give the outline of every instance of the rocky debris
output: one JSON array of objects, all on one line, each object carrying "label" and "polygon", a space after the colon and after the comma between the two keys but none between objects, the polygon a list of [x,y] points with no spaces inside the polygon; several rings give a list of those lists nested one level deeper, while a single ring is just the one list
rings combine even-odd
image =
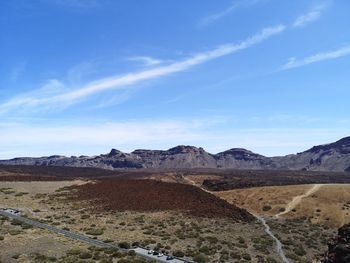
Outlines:
[{"label": "rocky debris", "polygon": [[292,170],[319,171],[350,172],[350,137],[346,137],[336,142],[330,144],[315,146],[308,150],[301,153],[278,157],[268,157],[240,148],[235,148],[215,154],[208,153],[202,148],[182,145],[174,147],[168,150],[146,150],[142,149],[136,150],[130,153],[126,153],[113,149],[107,154],[102,154],[98,156],[92,156],[68,157],[55,155],[47,157],[32,158],[26,157],[0,161],[0,164],[15,165],[59,166],[84,167],[93,167],[107,169],[138,169],[142,168],[163,169],[209,168],[234,169],[267,170]]},{"label": "rocky debris", "polygon": [[325,255],[324,258],[323,263],[349,263],[350,261],[350,224],[347,224],[338,229],[338,235],[330,240],[328,243],[328,250]]}]

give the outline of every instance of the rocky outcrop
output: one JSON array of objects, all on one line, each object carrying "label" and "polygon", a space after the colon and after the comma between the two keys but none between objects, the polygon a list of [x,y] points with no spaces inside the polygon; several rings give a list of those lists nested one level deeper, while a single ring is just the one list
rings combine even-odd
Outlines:
[{"label": "rocky outcrop", "polygon": [[245,149],[239,148],[235,148],[219,153],[214,156],[216,160],[218,168],[225,168],[229,167],[243,169],[272,169],[276,167],[276,164],[269,158],[262,155],[257,154]]},{"label": "rocky outcrop", "polygon": [[271,159],[278,164],[280,169],[295,170],[323,171],[349,171],[350,159],[350,137],[346,137],[336,142],[328,144],[323,145],[315,146],[308,150],[294,155],[289,155],[282,157],[277,157]]},{"label": "rocky outcrop", "polygon": [[347,224],[338,229],[338,235],[330,240],[328,243],[328,249],[322,262],[325,263],[349,263],[350,261],[350,224]]},{"label": "rocky outcrop", "polygon": [[90,156],[69,157],[53,155],[48,157],[30,158],[26,157],[0,161],[0,164],[16,165],[61,166],[86,167],[94,167],[108,169],[138,169],[142,168],[163,169],[206,168],[238,169],[287,170],[334,171],[345,171],[350,172],[350,136],[330,144],[316,146],[306,151],[296,154],[279,157],[268,157],[240,148],[235,148],[215,154],[208,153],[202,148],[181,145],[167,150],[151,150],[139,149],[130,153],[126,153],[113,149],[107,154],[89,157]]}]

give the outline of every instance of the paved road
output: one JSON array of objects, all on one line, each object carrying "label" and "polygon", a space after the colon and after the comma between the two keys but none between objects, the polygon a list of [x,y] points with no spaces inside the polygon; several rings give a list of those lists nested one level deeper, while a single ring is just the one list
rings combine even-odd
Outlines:
[{"label": "paved road", "polygon": [[159,262],[176,263],[181,263],[188,262],[190,263],[190,261],[186,261],[182,259],[176,258],[175,258],[172,260],[166,260],[166,256],[159,257],[151,255],[148,254],[148,250],[140,247],[136,247],[138,248],[133,249],[138,255],[143,256],[147,258],[155,260]]},{"label": "paved road", "polygon": [[[31,225],[39,228],[48,230],[55,233],[63,235],[69,238],[77,240],[96,246],[106,248],[115,248],[122,251],[126,252],[129,250],[119,248],[119,247],[110,243],[106,243],[102,241],[90,238],[84,235],[60,229],[47,224],[41,223],[37,221],[29,219],[24,217],[11,214],[4,211],[0,209],[0,215],[4,216],[9,218],[16,219],[29,225]],[[136,251],[136,254],[140,256],[150,260],[150,259],[154,260],[158,262],[178,263],[191,262],[180,259],[176,258],[172,260],[166,260],[166,256],[159,257],[148,254],[148,250],[144,248],[138,247],[136,248],[130,249]]]},{"label": "paved road", "polygon": [[50,225],[46,224],[19,216],[8,213],[0,210],[0,215],[11,218],[16,219],[29,225],[30,225],[43,229],[45,229],[58,234],[61,234],[69,238],[82,241],[90,244],[95,246],[107,248],[113,248],[117,247],[113,245],[102,241],[93,239],[83,235],[69,231],[64,230],[54,227]]}]

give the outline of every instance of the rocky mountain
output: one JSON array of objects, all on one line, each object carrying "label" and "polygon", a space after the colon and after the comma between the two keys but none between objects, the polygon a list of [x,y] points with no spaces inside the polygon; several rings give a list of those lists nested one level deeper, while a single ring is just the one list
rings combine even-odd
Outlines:
[{"label": "rocky mountain", "polygon": [[278,157],[268,157],[254,153],[248,150],[239,148],[235,148],[215,154],[208,153],[203,148],[199,148],[192,146],[179,146],[166,150],[136,150],[130,153],[126,153],[113,149],[107,154],[103,154],[96,156],[77,156],[68,157],[56,155],[45,157],[34,158],[26,157],[0,161],[0,164],[17,165],[60,166],[87,167],[94,167],[108,169],[138,169],[142,168],[165,169],[197,168],[248,169],[272,169],[324,171],[345,171],[350,172],[350,137],[346,137],[336,142],[324,145],[315,146],[308,150],[301,153]]},{"label": "rocky mountain", "polygon": [[254,153],[248,150],[240,148],[235,148],[219,153],[215,155],[216,163],[218,168],[228,168],[249,169],[272,169],[277,168],[276,164],[268,157]]},{"label": "rocky mountain", "polygon": [[323,145],[315,146],[308,150],[294,155],[289,155],[282,157],[278,157],[272,158],[274,162],[278,163],[281,169],[294,170],[300,170],[323,171],[345,171],[350,172],[350,137],[346,137],[333,143]]}]

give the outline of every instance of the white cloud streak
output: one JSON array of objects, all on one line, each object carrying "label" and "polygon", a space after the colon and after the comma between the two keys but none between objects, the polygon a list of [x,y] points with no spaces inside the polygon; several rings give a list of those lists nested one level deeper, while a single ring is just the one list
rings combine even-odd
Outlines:
[{"label": "white cloud streak", "polygon": [[95,81],[75,90],[66,90],[58,95],[48,96],[41,96],[38,92],[36,97],[30,96],[21,96],[15,97],[1,104],[0,105],[0,113],[18,108],[35,107],[58,104],[58,105],[75,103],[82,99],[97,93],[109,90],[124,89],[128,86],[133,85],[148,80],[155,79],[172,74],[185,71],[197,65],[202,64],[211,60],[232,54],[250,47],[259,43],[285,30],[285,25],[277,25],[277,26],[265,28],[257,34],[250,37],[245,40],[235,44],[228,44],[220,46],[217,48],[209,51],[196,54],[189,58],[166,65],[138,72],[131,73],[120,76],[116,76]]},{"label": "white cloud streak", "polygon": [[236,1],[232,2],[232,4],[224,10],[207,16],[200,20],[198,24],[199,27],[201,27],[209,25],[229,15],[238,8],[242,7],[251,6],[260,2],[263,0],[243,0],[241,1]]},{"label": "white cloud streak", "polygon": [[322,13],[326,7],[327,5],[323,4],[325,5],[319,5],[309,12],[305,14],[303,14],[296,18],[296,19],[293,24],[293,27],[302,27],[308,24],[316,21],[321,17]]},{"label": "white cloud streak", "polygon": [[331,60],[350,55],[350,44],[339,49],[325,52],[323,52],[310,56],[299,60],[295,58],[290,58],[288,62],[284,65],[282,66],[282,70],[284,70],[305,66],[314,63],[325,61],[327,60]]},{"label": "white cloud streak", "polygon": [[131,57],[126,59],[130,61],[141,62],[143,65],[148,66],[153,66],[158,65],[163,63],[163,61],[158,59],[153,58],[148,56],[134,56],[136,57]]}]

